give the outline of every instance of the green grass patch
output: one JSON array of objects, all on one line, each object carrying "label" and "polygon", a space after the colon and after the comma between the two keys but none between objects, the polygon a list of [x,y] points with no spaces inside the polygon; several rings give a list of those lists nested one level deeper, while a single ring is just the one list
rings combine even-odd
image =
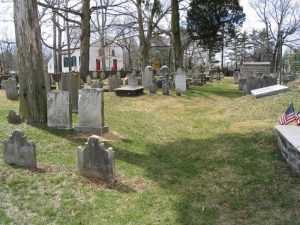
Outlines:
[{"label": "green grass patch", "polygon": [[[278,151],[274,127],[278,122],[279,117],[293,100],[296,110],[300,105],[300,92],[289,92],[255,100],[249,96],[244,96],[233,82],[232,78],[226,78],[221,81],[215,81],[202,87],[192,87],[178,98],[173,91],[170,96],[163,96],[161,92],[155,95],[146,94],[138,97],[118,97],[113,93],[105,93],[105,121],[111,131],[103,136],[106,145],[114,147],[116,158],[116,181],[113,186],[97,180],[83,178],[76,174],[76,148],[85,144],[88,136],[69,131],[50,129],[44,126],[32,126],[25,124],[18,125],[8,124],[6,118],[9,109],[18,109],[18,102],[7,100],[4,92],[0,90],[0,140],[7,139],[13,130],[17,128],[23,130],[28,138],[36,143],[37,149],[38,170],[33,171],[5,164],[0,157],[0,224],[187,224],[300,224],[299,210],[300,202],[300,178],[290,170]],[[78,119],[75,113],[73,122],[75,126]]]}]

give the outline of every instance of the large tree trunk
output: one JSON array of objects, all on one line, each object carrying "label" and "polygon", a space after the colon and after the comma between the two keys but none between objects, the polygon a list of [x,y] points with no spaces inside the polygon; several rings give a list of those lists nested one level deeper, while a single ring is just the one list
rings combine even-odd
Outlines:
[{"label": "large tree trunk", "polygon": [[182,68],[182,60],[183,62],[181,55],[181,46],[180,27],[180,20],[178,0],[172,0],[171,3],[172,14],[171,19],[171,27],[172,35],[173,55],[173,61],[175,72],[178,68]]},{"label": "large tree trunk", "polygon": [[81,55],[80,72],[80,76],[85,82],[86,77],[89,73],[89,57],[90,37],[90,0],[83,0],[82,9],[81,28],[81,39],[80,37],[81,43],[80,47]]},{"label": "large tree trunk", "polygon": [[35,123],[46,123],[47,115],[47,106],[46,97],[45,80],[43,68],[43,60],[41,44],[41,36],[37,13],[37,0],[14,0],[14,11],[15,33],[17,48],[19,71],[19,89],[20,105],[19,110],[21,118],[24,122]]}]

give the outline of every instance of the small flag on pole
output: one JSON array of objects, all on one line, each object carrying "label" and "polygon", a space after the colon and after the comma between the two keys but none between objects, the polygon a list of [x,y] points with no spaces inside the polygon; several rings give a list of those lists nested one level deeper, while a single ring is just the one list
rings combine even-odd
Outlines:
[{"label": "small flag on pole", "polygon": [[279,124],[282,125],[286,125],[292,122],[297,118],[295,113],[293,104],[292,102],[286,111],[280,118]]},{"label": "small flag on pole", "polygon": [[297,125],[300,126],[300,108],[299,110],[296,114],[296,117]]}]

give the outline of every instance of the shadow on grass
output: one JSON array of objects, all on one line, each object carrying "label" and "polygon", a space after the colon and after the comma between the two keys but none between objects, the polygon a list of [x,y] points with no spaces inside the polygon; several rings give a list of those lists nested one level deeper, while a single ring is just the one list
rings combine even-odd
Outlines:
[{"label": "shadow on grass", "polygon": [[290,171],[277,150],[275,133],[249,133],[244,135],[236,134],[225,134],[209,139],[184,139],[164,144],[151,143],[147,145],[148,154],[141,154],[122,149],[115,149],[117,158],[128,163],[138,166],[144,169],[149,178],[156,182],[171,195],[180,196],[180,202],[168,202],[175,207],[178,214],[177,221],[182,224],[221,224],[241,224],[257,222],[265,224],[272,221],[274,209],[276,210],[278,221],[284,221],[287,210],[292,214],[291,218],[297,214],[297,209],[300,205],[299,197],[295,197],[294,193],[300,189],[300,181],[294,173]]},{"label": "shadow on grass", "polygon": [[185,94],[186,97],[193,97],[202,96],[207,97],[212,94],[216,95],[233,99],[233,98],[237,98],[245,95],[243,93],[237,89],[231,89],[225,86],[226,87],[218,86],[214,86],[210,84],[207,84],[207,85],[199,87],[191,86]]}]

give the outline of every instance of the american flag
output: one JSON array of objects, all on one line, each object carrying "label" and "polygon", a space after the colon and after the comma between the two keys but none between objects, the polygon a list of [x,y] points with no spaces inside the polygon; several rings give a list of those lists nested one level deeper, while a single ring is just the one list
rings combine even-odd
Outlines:
[{"label": "american flag", "polygon": [[295,116],[296,116],[297,125],[300,126],[300,108],[299,110]]},{"label": "american flag", "polygon": [[295,113],[293,104],[292,102],[286,111],[280,118],[279,124],[282,125],[286,125],[292,122],[297,119],[297,117]]}]

